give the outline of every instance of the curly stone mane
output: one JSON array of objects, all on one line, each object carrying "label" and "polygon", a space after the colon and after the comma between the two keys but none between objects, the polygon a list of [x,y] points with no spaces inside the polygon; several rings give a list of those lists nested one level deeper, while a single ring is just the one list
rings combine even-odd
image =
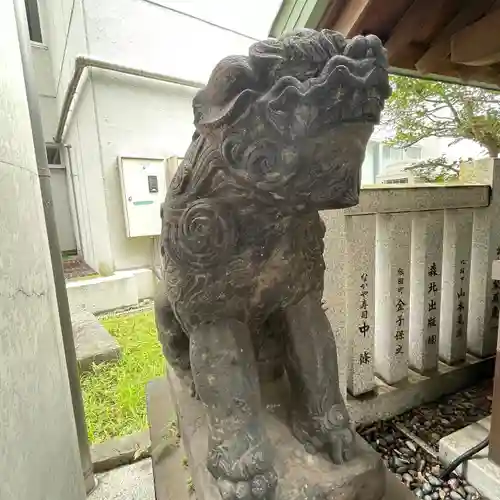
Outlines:
[{"label": "curly stone mane", "polygon": [[[370,48],[370,37],[346,41],[342,35],[329,31],[304,30],[286,38],[259,42],[250,47],[249,56],[233,56],[223,59],[215,68],[206,87],[197,94],[193,102],[196,131],[191,145],[171,184],[166,202],[165,248],[170,259],[180,265],[189,263],[191,269],[208,269],[223,262],[234,249],[237,238],[233,217],[234,205],[246,212],[260,211],[264,208],[286,214],[318,209],[314,200],[315,186],[324,182],[323,175],[315,175],[314,168],[307,172],[304,167],[310,160],[311,145],[304,144],[323,130],[334,129],[342,124],[377,121],[384,100],[390,92],[385,77],[385,57]],[[346,183],[335,182],[326,196],[339,199],[338,205],[350,206],[357,202],[357,192],[346,188]],[[332,146],[332,155],[341,160],[346,153],[343,143]],[[357,175],[351,168],[350,162],[343,162],[347,172],[341,178]],[[337,181],[335,174],[331,180]]]}]

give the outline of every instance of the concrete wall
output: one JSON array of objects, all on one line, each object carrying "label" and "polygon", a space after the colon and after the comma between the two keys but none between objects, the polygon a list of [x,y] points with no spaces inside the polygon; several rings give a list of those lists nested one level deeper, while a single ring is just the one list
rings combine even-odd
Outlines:
[{"label": "concrete wall", "polygon": [[130,156],[167,158],[171,156],[183,156],[190,142],[193,132],[191,102],[195,93],[195,89],[159,82],[114,74],[109,72],[93,73],[93,79],[101,142],[101,153],[111,245],[115,269],[124,269],[150,266],[152,262],[153,248],[154,241],[150,238],[126,238],[121,187],[117,160],[117,156]]},{"label": "concrete wall", "polygon": [[0,79],[0,196],[3,201],[0,216],[0,351],[1,355],[0,374],[0,498],[20,500],[83,500],[85,495],[66,371],[38,179],[12,2],[0,2],[0,58],[3,64]]},{"label": "concrete wall", "polygon": [[55,133],[57,124],[57,110],[55,86],[52,70],[52,65],[50,53],[46,45],[32,42],[32,54],[36,80],[40,102],[40,104],[45,141],[51,142]]},{"label": "concrete wall", "polygon": [[[119,155],[159,157],[183,156],[193,134],[191,101],[195,94],[195,89],[92,70],[91,78],[101,150],[102,171],[105,187],[109,235],[114,269],[123,269],[150,266],[152,262],[153,241],[149,238],[126,238],[125,227],[117,161]],[[246,53],[253,39],[223,30],[167,9],[161,5],[141,0],[124,0],[103,3],[97,0],[85,0],[85,10],[88,46],[92,56],[130,66],[198,81],[206,81],[215,64],[223,57],[231,53]]]},{"label": "concrete wall", "polygon": [[[73,175],[76,195],[76,201],[70,191],[71,202],[76,205],[79,217],[80,239],[81,252],[88,264],[103,275],[111,275],[115,269],[110,240],[110,227],[107,208],[107,195],[104,183],[104,176],[102,166],[101,147],[97,120],[93,86],[91,82],[87,82],[82,85],[64,142],[72,146],[70,150],[66,155],[66,164],[71,171],[70,175]],[[71,155],[70,162],[67,154]]]},{"label": "concrete wall", "polygon": [[[53,73],[51,54],[46,44],[31,42],[32,54],[35,76],[38,92],[41,116],[45,142],[52,143],[56,132],[58,118],[56,88]],[[70,200],[70,183],[64,168],[51,169],[51,182],[58,233],[61,250],[66,251],[72,251],[77,248],[75,237],[75,215]],[[48,36],[48,32],[45,28],[43,35],[45,40]]]}]

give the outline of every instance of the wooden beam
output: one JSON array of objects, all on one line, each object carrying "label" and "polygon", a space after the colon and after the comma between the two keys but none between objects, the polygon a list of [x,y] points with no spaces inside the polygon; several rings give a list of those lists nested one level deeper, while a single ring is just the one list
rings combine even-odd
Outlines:
[{"label": "wooden beam", "polygon": [[487,13],[495,2],[495,0],[476,0],[472,2],[468,1],[462,2],[462,5],[457,15],[452,20],[439,34],[433,41],[431,46],[415,65],[418,71],[424,74],[439,71],[440,64],[449,57],[451,50],[450,39],[456,32],[464,28],[468,25],[476,21]]},{"label": "wooden beam", "polygon": [[493,85],[498,87],[500,84],[500,68],[494,66],[472,67],[453,63],[448,59],[442,62],[438,70],[432,74],[439,76],[449,77],[457,79],[466,84],[470,83],[471,85],[480,83]]},{"label": "wooden beam", "polygon": [[[394,26],[414,0],[391,0],[389,4],[386,0],[373,0],[369,1],[364,9],[360,8],[359,0],[355,2],[351,0],[330,0],[330,6],[326,9],[323,17],[317,26],[319,29],[323,28],[332,29],[346,33],[350,37],[360,34],[375,34],[381,38],[384,43],[387,39],[390,32]],[[353,25],[349,18],[356,9],[362,11]]]},{"label": "wooden beam", "polygon": [[473,66],[480,66],[492,64],[500,62],[500,36],[498,35],[500,28],[500,10],[495,10],[452,36],[451,41],[451,61],[457,63]]},{"label": "wooden beam", "polygon": [[332,29],[338,31],[348,37],[351,37],[358,33],[359,27],[363,20],[369,6],[375,0],[348,0],[336,22]]},{"label": "wooden beam", "polygon": [[[426,44],[436,36],[436,34],[448,20],[450,16],[454,16],[459,6],[457,2],[453,0],[415,0],[392,31],[391,35],[385,46],[388,52],[390,65],[412,68],[416,61],[405,61],[403,57],[407,46],[412,43],[417,44]],[[421,53],[417,60],[421,57]]]},{"label": "wooden beam", "polygon": [[413,2],[413,0],[391,0],[389,4],[386,0],[378,0],[371,3],[365,14],[362,26],[360,26],[360,34],[375,34],[385,43],[388,39],[392,30]]},{"label": "wooden beam", "polygon": [[347,0],[331,0],[330,5],[328,6],[318,24],[318,29],[333,29],[334,24],[340,16],[343,8]]}]

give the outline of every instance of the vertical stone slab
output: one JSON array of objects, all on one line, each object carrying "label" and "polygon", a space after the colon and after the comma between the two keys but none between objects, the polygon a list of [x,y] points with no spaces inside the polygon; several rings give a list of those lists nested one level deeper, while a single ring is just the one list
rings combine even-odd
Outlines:
[{"label": "vertical stone slab", "polygon": [[486,183],[490,183],[492,187],[492,194],[489,208],[474,209],[470,275],[469,304],[467,330],[467,346],[469,351],[476,356],[483,357],[495,354],[498,332],[498,319],[500,303],[499,301],[500,283],[491,279],[491,269],[492,261],[500,256],[500,160],[489,158],[475,163],[479,171],[483,172],[483,177],[477,180]]},{"label": "vertical stone slab", "polygon": [[390,385],[407,378],[408,373],[410,285],[410,250],[411,216],[406,214],[388,215],[377,214],[376,256],[375,311],[375,373]]},{"label": "vertical stone slab", "polygon": [[28,35],[26,27],[18,34],[15,9],[20,8],[19,14],[24,15],[24,2],[0,1],[0,59],[2,63],[0,74],[0,197],[2,204],[0,211],[0,381],[0,500],[85,500],[85,490],[59,317],[38,175],[19,39],[19,34],[26,40]]},{"label": "vertical stone slab", "polygon": [[443,255],[441,303],[441,313],[439,339],[439,358],[449,364],[453,364],[465,360],[467,347],[467,325],[469,290],[470,260],[472,233],[472,212],[468,210],[445,210],[444,217],[443,244]]},{"label": "vertical stone slab", "polygon": [[371,391],[374,387],[374,355],[375,311],[374,307],[375,277],[375,245],[376,223],[375,216],[367,215],[363,216],[346,216],[347,262],[347,334],[350,344],[349,369],[348,373],[347,388],[350,393],[355,396]]},{"label": "vertical stone slab", "polygon": [[323,300],[327,316],[330,322],[336,342],[339,368],[339,384],[343,397],[346,398],[350,354],[349,353],[350,345],[346,327],[346,262],[348,258],[346,254],[346,245],[345,222],[346,218],[341,210],[330,210],[321,212],[322,219],[325,224],[325,244],[324,257],[326,268],[324,278],[324,287]]},{"label": "vertical stone slab", "polygon": [[412,222],[411,269],[409,352],[410,366],[420,373],[437,368],[438,357],[441,285],[442,272],[443,216],[442,212],[424,212],[415,214]]},{"label": "vertical stone slab", "polygon": [[[494,387],[490,430],[489,441],[489,452],[488,456],[491,461],[500,466],[500,332],[497,342],[496,357],[494,381]],[[500,260],[494,260],[492,267],[492,278],[496,280],[500,280]]]}]

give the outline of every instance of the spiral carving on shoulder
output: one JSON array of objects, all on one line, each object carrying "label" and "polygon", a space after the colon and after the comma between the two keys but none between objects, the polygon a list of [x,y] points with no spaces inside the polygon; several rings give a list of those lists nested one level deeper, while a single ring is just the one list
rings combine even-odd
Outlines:
[{"label": "spiral carving on shoulder", "polygon": [[177,216],[170,216],[165,231],[165,248],[169,257],[181,267],[196,270],[205,270],[225,263],[233,250],[237,239],[236,227],[229,207],[224,203],[216,200],[206,199],[199,199],[190,204]]}]

